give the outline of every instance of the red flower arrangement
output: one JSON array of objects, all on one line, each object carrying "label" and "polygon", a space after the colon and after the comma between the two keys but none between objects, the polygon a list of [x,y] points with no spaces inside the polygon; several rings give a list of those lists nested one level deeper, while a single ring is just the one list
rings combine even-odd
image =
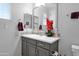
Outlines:
[{"label": "red flower arrangement", "polygon": [[53,20],[49,20],[47,17],[46,22],[47,34],[46,32],[47,36],[53,36],[54,33],[52,33],[53,27]]},{"label": "red flower arrangement", "polygon": [[47,24],[46,23],[47,30],[53,30],[53,20],[49,20],[48,17],[46,20],[48,21],[46,22]]}]

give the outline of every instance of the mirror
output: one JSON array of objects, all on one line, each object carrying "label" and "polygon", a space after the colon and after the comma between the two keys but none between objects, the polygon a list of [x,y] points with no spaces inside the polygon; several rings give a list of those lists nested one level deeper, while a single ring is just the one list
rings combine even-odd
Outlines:
[{"label": "mirror", "polygon": [[[32,33],[41,33],[42,32],[43,33],[45,34],[47,31],[46,25],[47,23],[47,17],[48,19],[53,21],[53,32],[55,32],[56,34],[57,30],[57,4],[55,3],[46,3],[40,6],[35,6],[36,5],[35,3],[33,8],[32,10],[32,14],[24,14],[24,24],[26,25],[26,29],[29,28],[30,28],[28,31],[30,31],[31,28],[32,29],[31,32],[32,30]],[[39,31],[41,30],[41,32],[40,32]]]},{"label": "mirror", "polygon": [[[48,30],[46,29],[46,20],[48,18],[49,20],[53,20],[53,32],[57,32],[57,4],[56,3],[45,3],[44,5],[41,5],[42,6],[36,7],[34,8],[34,14],[33,15],[35,16],[33,19],[34,22],[33,22],[33,25],[35,30],[38,30],[39,31],[40,30],[40,26],[42,26],[42,31],[45,33]],[[35,17],[37,17],[35,18]]]}]

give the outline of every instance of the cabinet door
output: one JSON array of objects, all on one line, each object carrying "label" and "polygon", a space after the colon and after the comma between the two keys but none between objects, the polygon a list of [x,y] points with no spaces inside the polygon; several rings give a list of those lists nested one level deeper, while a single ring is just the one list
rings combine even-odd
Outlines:
[{"label": "cabinet door", "polygon": [[39,47],[37,48],[38,56],[49,56],[49,51],[46,50],[42,48]]},{"label": "cabinet door", "polygon": [[36,56],[36,46],[33,45],[29,43],[27,43],[27,55],[30,56]]},{"label": "cabinet door", "polygon": [[26,56],[27,52],[26,54],[26,41],[23,37],[22,39],[22,55],[25,56]]}]

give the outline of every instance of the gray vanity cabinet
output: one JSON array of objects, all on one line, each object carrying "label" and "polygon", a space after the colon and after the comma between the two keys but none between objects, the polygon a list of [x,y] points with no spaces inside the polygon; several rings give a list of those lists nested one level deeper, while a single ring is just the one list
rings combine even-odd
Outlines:
[{"label": "gray vanity cabinet", "polygon": [[27,45],[27,56],[35,56],[36,54],[35,50],[36,52],[36,47],[33,45],[29,43],[27,43],[26,47]]},{"label": "gray vanity cabinet", "polygon": [[22,37],[22,55],[25,56],[51,56],[52,55],[52,51],[58,51],[58,41],[55,42],[51,44],[45,42],[39,41],[33,39]]}]

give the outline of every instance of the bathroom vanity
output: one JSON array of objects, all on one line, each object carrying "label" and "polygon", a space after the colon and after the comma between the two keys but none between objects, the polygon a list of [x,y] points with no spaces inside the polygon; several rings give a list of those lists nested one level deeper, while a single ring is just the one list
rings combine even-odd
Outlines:
[{"label": "bathroom vanity", "polygon": [[53,52],[54,51],[58,51],[58,45],[59,37],[51,37],[43,36],[35,34],[23,34],[22,37],[22,56],[52,56]]}]

